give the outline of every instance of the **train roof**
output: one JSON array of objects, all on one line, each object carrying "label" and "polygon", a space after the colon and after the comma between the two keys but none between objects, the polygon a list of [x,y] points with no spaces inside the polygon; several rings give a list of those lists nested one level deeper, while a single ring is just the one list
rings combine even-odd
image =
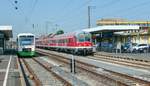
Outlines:
[{"label": "train roof", "polygon": [[[81,31],[82,30],[78,31],[70,32],[58,35],[53,36],[56,38],[65,37],[67,38],[72,37],[79,33],[84,32],[86,31]],[[87,33],[88,32],[86,32],[86,33]]]},{"label": "train roof", "polygon": [[24,35],[26,36],[29,35],[36,36],[34,34],[30,33],[20,33],[16,36],[18,37],[21,36],[25,36]]},{"label": "train roof", "polygon": [[81,30],[77,30],[79,31],[70,32],[58,35],[54,34],[51,34],[47,36],[42,36],[37,39],[40,40],[45,39],[49,38],[48,39],[50,38],[52,41],[54,37],[55,38],[58,39],[63,37],[64,38],[71,38],[75,36],[76,34],[84,32],[86,33],[90,33],[88,32],[83,31]]}]

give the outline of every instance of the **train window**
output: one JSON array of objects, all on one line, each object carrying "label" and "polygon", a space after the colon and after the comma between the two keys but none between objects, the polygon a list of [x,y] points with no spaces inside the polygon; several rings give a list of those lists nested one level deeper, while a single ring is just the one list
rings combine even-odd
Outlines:
[{"label": "train window", "polygon": [[71,43],[73,41],[72,38],[69,38],[69,43]]},{"label": "train window", "polygon": [[51,40],[48,40],[48,43],[51,43]]},{"label": "train window", "polygon": [[52,40],[52,43],[55,43],[55,40]]},{"label": "train window", "polygon": [[85,38],[83,33],[79,33],[81,34],[78,34],[78,38],[79,42],[84,42]]},{"label": "train window", "polygon": [[21,39],[20,41],[20,45],[29,45],[33,44],[33,40],[31,39]]},{"label": "train window", "polygon": [[64,40],[62,38],[61,42],[62,44]]},{"label": "train window", "polygon": [[34,44],[34,36],[20,36],[19,41],[20,41],[20,45],[30,45]]},{"label": "train window", "polygon": [[85,34],[85,41],[91,41],[91,35],[89,34]]},{"label": "train window", "polygon": [[90,41],[91,41],[91,35],[88,33],[80,33],[78,36],[78,38],[79,42]]},{"label": "train window", "polygon": [[62,40],[59,40],[59,43],[62,43]]},{"label": "train window", "polygon": [[70,42],[68,41],[70,40],[66,39],[66,43]]}]

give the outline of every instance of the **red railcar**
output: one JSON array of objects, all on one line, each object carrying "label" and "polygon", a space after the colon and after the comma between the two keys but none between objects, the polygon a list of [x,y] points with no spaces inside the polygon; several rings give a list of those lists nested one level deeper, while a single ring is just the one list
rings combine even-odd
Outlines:
[{"label": "red railcar", "polygon": [[86,32],[82,32],[84,31],[80,32],[74,32],[65,34],[57,35],[50,37],[38,38],[40,39],[36,40],[36,46],[40,48],[45,48],[57,50],[59,51],[70,52],[74,54],[85,54],[83,55],[91,54],[93,53],[92,44],[91,38],[91,34]]}]

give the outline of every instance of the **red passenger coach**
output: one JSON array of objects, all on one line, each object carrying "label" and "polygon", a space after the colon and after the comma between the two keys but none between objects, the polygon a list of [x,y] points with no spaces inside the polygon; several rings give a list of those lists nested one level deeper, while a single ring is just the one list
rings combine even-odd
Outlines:
[{"label": "red passenger coach", "polygon": [[60,51],[69,52],[73,54],[81,54],[85,55],[94,53],[92,52],[93,48],[92,50],[91,34],[90,33],[81,31],[82,32],[75,32],[64,34],[52,36],[48,36],[46,37],[40,38],[37,40],[36,41],[36,46],[40,48],[46,48],[55,50]]}]

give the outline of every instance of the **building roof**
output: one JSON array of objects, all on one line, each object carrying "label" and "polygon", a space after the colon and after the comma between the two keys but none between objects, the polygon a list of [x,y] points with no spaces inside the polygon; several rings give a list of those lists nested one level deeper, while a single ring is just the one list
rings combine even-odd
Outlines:
[{"label": "building roof", "polygon": [[87,29],[83,29],[83,31],[88,32],[92,32],[105,31],[120,31],[133,30],[139,29],[139,26],[137,25],[107,25],[103,26],[100,26],[92,28]]},{"label": "building roof", "polygon": [[13,37],[12,30],[12,26],[0,26],[0,32],[4,33],[4,34],[7,40],[8,39]]},{"label": "building roof", "polygon": [[140,21],[139,20],[135,21],[129,21],[124,19],[120,19],[112,18],[114,19],[110,18],[105,19],[97,20],[96,24],[97,22],[97,25],[127,25],[134,24],[138,25],[143,24],[150,24],[150,21],[142,21],[144,20]]}]

